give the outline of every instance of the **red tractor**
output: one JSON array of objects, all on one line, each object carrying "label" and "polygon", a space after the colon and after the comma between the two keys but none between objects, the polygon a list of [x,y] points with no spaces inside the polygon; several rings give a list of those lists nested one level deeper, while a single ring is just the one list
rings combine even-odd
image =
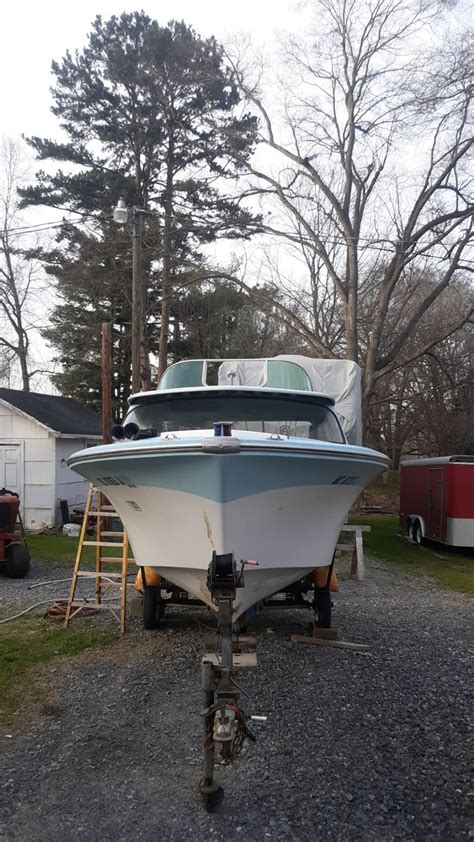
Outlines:
[{"label": "red tractor", "polygon": [[[20,505],[19,495],[4,488],[0,490],[0,568],[9,578],[22,578],[26,576],[30,565],[30,556],[26,542],[19,509]],[[19,526],[17,529],[17,521]]]}]

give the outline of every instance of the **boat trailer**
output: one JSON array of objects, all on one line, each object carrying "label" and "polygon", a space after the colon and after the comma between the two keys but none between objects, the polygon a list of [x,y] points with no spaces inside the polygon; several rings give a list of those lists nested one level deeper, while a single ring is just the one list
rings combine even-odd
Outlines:
[{"label": "boat trailer", "polygon": [[[256,561],[242,561],[238,572],[233,553],[219,555],[214,551],[208,570],[207,587],[217,608],[218,633],[216,637],[216,651],[203,655],[201,667],[201,688],[204,694],[203,725],[203,773],[199,783],[199,790],[207,812],[214,812],[223,801],[224,789],[214,778],[215,754],[219,752],[225,764],[231,764],[241,751],[245,738],[255,742],[256,738],[247,725],[247,720],[266,721],[266,717],[245,715],[239,704],[240,687],[235,678],[235,673],[244,670],[255,670],[257,666],[256,637],[245,634],[233,634],[233,604],[237,588],[245,587],[244,572],[246,565],[258,565]],[[334,562],[334,556],[324,586],[314,588],[313,609],[315,613],[315,626],[328,631],[331,624],[331,596],[329,588]],[[307,588],[307,582],[296,583],[295,589],[284,595],[293,599],[293,605],[298,604]],[[285,604],[280,601],[275,606],[281,607]]]},{"label": "boat trailer", "polygon": [[[233,605],[237,589],[245,586],[245,567],[259,564],[250,560],[241,561],[239,570],[233,553],[219,554],[214,551],[208,568],[207,587],[217,611],[217,632],[211,640],[213,651],[205,653],[201,663],[201,687],[204,697],[204,706],[201,714],[203,721],[203,770],[198,786],[205,809],[213,813],[223,801],[225,791],[214,777],[216,754],[220,754],[221,764],[230,764],[238,757],[246,738],[255,742],[256,738],[248,726],[248,721],[266,721],[266,716],[246,716],[238,700],[243,691],[235,677],[238,672],[257,669],[256,636],[245,633],[235,633],[235,628],[246,629],[246,622],[233,623]],[[263,604],[266,608],[292,608],[303,606],[314,611],[314,627],[325,641],[337,635],[331,633],[331,598],[330,585],[335,557],[324,572],[323,581],[318,585],[312,577],[305,577],[279,593],[280,599],[265,600]],[[144,567],[140,567],[143,596],[143,616],[145,628],[154,629],[160,626],[167,605],[203,605],[201,600],[191,598],[160,577],[160,585],[151,585]],[[305,599],[308,593],[312,593],[312,602]],[[170,593],[169,598],[163,598],[162,591]]]},{"label": "boat trailer", "polygon": [[233,553],[219,555],[214,552],[208,571],[207,585],[217,609],[218,630],[216,651],[203,655],[201,685],[204,694],[203,727],[203,745],[204,749],[203,774],[199,782],[199,788],[206,810],[212,813],[223,801],[224,791],[214,778],[215,755],[217,750],[226,764],[232,763],[241,751],[245,739],[256,740],[247,725],[247,718],[239,704],[239,687],[234,676],[235,672],[245,669],[256,669],[257,663],[256,652],[241,652],[245,648],[255,648],[255,639],[247,635],[233,635],[233,603],[237,587],[244,587],[244,565],[257,563],[244,560],[238,572]]}]

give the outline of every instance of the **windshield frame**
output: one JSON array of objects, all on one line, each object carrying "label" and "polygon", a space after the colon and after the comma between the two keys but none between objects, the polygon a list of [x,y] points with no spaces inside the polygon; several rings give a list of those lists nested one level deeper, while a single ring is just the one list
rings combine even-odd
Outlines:
[{"label": "windshield frame", "polygon": [[[146,425],[140,421],[140,408],[159,405],[166,412],[167,405],[182,405],[181,412],[186,411],[184,404],[192,409],[195,403],[197,410],[207,402],[211,405],[216,403],[222,403],[222,412],[210,411],[214,422],[237,418],[236,424],[244,422],[240,414],[245,402],[249,402],[248,411],[251,417],[244,423],[254,423],[257,419],[255,415],[255,407],[271,404],[271,409],[277,402],[281,407],[281,417],[277,419],[270,418],[258,419],[268,423],[279,422],[283,423],[282,419],[291,419],[293,413],[297,415],[297,405],[302,403],[302,412],[309,415],[312,407],[324,410],[335,428],[333,432],[338,437],[322,438],[316,436],[289,434],[289,438],[315,439],[340,444],[347,443],[341,424],[333,407],[335,402],[330,398],[316,393],[283,391],[250,387],[206,387],[177,390],[148,392],[133,396],[130,401],[129,409],[123,423],[135,422],[141,430],[153,427],[149,417]],[[212,429],[212,422],[209,427],[197,422],[189,426],[190,433],[195,429]],[[172,428],[162,430],[157,428],[157,435],[172,432]],[[307,418],[294,419],[295,423],[305,423],[311,419]],[[237,425],[233,430],[238,437],[239,429]],[[287,417],[285,410],[290,413]]]}]

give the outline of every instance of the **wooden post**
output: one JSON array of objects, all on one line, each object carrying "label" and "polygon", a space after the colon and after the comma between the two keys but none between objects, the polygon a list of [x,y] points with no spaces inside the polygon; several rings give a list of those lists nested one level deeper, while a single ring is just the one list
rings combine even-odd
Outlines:
[{"label": "wooden post", "polygon": [[132,245],[132,393],[139,392],[141,387],[141,348],[143,308],[142,273],[142,236],[143,210],[134,206],[132,220],[133,224]]},{"label": "wooden post", "polygon": [[102,413],[103,435],[103,440],[105,444],[111,443],[112,439],[111,434],[112,421],[111,396],[111,323],[102,323]]}]

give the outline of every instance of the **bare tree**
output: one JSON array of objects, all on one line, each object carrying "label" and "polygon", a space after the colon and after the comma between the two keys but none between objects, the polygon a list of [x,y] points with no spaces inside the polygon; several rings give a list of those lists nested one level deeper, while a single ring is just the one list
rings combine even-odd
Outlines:
[{"label": "bare tree", "polygon": [[[274,112],[266,103],[260,80],[253,85],[240,69],[240,81],[248,100],[261,118],[261,147],[270,151],[267,157],[260,153],[249,168],[253,181],[248,193],[258,193],[263,201],[278,202],[280,213],[273,213],[265,231],[301,248],[313,263],[324,286],[330,284],[338,301],[343,329],[343,349],[334,346],[317,330],[315,321],[305,323],[309,347],[325,356],[343,355],[364,365],[364,396],[366,404],[374,392],[378,381],[432,349],[470,318],[473,309],[461,314],[458,325],[441,326],[410,354],[409,345],[420,322],[452,280],[473,270],[467,255],[472,239],[473,193],[467,163],[473,144],[470,117],[471,93],[468,68],[469,56],[463,41],[455,51],[449,44],[435,62],[418,47],[427,41],[436,11],[435,4],[404,0],[318,0],[312,4],[316,24],[306,40],[290,40],[283,46],[287,58],[282,89],[283,110]],[[397,292],[415,266],[419,272],[436,267],[437,281],[394,317],[402,298]],[[377,256],[378,282],[371,314],[371,328],[362,348],[360,314],[365,280]]]},{"label": "bare tree", "polygon": [[37,295],[39,291],[42,268],[33,254],[32,243],[27,226],[22,225],[18,213],[17,187],[22,183],[26,174],[24,158],[19,144],[4,138],[1,149],[0,194],[0,347],[3,353],[2,377],[10,382],[11,372],[19,369],[23,391],[30,391],[31,376],[38,372],[31,369],[31,336],[39,317]]},{"label": "bare tree", "polygon": [[[431,307],[430,318],[420,321],[405,355],[416,358],[377,381],[367,416],[366,436],[372,445],[382,447],[390,454],[393,467],[397,469],[401,455],[442,455],[455,452],[466,452],[474,445],[472,423],[474,408],[474,325],[468,322],[461,328],[421,356],[415,356],[418,350],[425,347],[431,336],[443,336],[449,325],[457,325],[469,309],[472,299],[472,289],[468,283],[456,280],[438,298]],[[437,278],[425,279],[418,278],[407,285],[403,293],[399,288],[398,293],[415,306],[437,282]]]}]

